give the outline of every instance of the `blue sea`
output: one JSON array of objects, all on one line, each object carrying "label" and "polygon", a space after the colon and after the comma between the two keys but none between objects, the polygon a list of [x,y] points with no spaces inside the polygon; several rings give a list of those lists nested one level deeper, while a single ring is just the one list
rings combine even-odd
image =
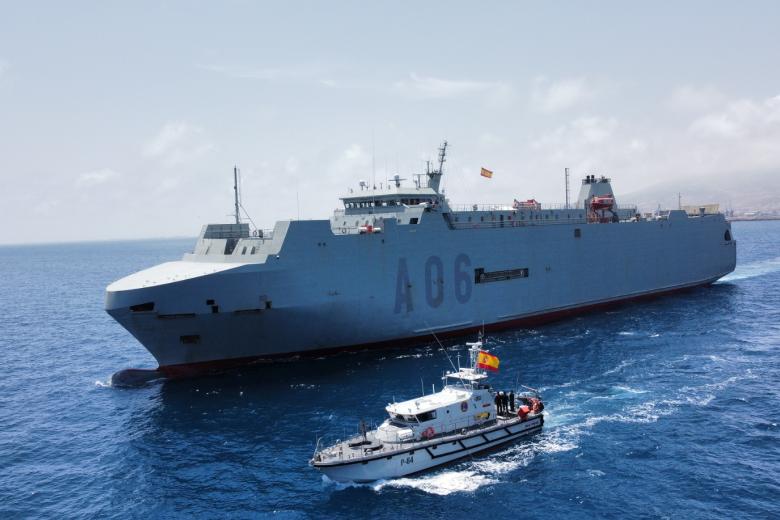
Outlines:
[{"label": "blue sea", "polygon": [[[380,421],[387,402],[419,394],[421,375],[427,389],[450,364],[433,342],[415,349],[345,354],[325,359],[276,364],[198,379],[153,382],[134,388],[112,387],[111,374],[127,367],[156,367],[152,357],[103,311],[104,288],[111,281],[142,268],[178,257],[192,246],[193,240],[140,241],[0,247],[0,518],[411,518],[780,518],[780,222],[734,223],[739,256],[737,271],[712,286],[672,296],[585,315],[541,327],[488,335],[503,368],[493,380],[498,389],[509,388],[516,378],[542,390],[548,417],[542,434],[485,456],[477,457],[419,476],[355,486],[336,485],[308,466],[317,435],[354,431],[360,419]],[[445,343],[451,357],[466,353],[463,341]]]}]

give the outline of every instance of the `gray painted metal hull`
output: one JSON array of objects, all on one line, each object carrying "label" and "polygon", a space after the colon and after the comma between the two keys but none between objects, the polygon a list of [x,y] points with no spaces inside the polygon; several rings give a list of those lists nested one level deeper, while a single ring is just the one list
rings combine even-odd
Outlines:
[{"label": "gray painted metal hull", "polygon": [[[508,325],[621,300],[710,283],[735,269],[737,243],[731,239],[729,225],[721,214],[690,218],[678,214],[668,219],[603,224],[563,223],[552,225],[521,225],[507,222],[507,227],[453,229],[442,213],[427,213],[418,225],[401,225],[390,219],[384,221],[382,233],[338,234],[327,220],[280,222],[263,253],[254,258],[235,254],[219,258],[221,267],[182,277],[130,283],[116,282],[107,289],[106,310],[153,354],[161,368],[173,372],[197,367],[226,366],[251,360],[373,345],[391,345],[405,339],[430,337],[430,331],[452,334],[486,326]],[[479,268],[489,272],[527,268],[527,276],[478,284],[474,271]],[[203,257],[188,254],[180,264],[187,267],[206,265]],[[153,310],[130,310],[147,302],[154,303]],[[132,276],[141,281],[144,271]]]}]

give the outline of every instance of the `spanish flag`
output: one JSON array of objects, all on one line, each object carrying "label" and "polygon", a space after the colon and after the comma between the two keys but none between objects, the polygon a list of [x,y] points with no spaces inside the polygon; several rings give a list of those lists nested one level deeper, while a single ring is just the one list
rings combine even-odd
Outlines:
[{"label": "spanish flag", "polygon": [[480,368],[493,371],[498,371],[499,367],[499,358],[484,351],[479,351],[477,359],[477,368]]},{"label": "spanish flag", "polygon": [[482,166],[480,175],[487,178],[492,178],[493,174],[493,172],[483,167]]}]

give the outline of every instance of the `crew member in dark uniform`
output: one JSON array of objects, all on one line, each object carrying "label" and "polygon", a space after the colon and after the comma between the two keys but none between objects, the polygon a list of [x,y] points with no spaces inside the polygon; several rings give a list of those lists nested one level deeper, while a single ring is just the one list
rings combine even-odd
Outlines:
[{"label": "crew member in dark uniform", "polygon": [[513,391],[510,391],[509,396],[509,404],[510,412],[514,414],[515,408],[515,395]]},{"label": "crew member in dark uniform", "polygon": [[501,401],[500,394],[498,391],[495,396],[496,414],[499,415],[501,414]]}]

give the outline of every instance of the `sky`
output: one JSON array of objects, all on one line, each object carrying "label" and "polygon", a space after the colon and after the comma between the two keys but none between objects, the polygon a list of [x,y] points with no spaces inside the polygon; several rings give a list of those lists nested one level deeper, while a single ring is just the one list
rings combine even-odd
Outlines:
[{"label": "sky", "polygon": [[[231,222],[233,165],[241,169],[244,207],[259,228],[272,228],[276,220],[327,218],[348,189],[362,180],[379,184],[397,173],[407,179],[422,172],[445,138],[450,144],[443,185],[452,204],[511,203],[513,198],[563,202],[565,166],[571,168],[574,192],[585,173],[610,176],[617,196],[661,185],[676,194],[675,183],[696,186],[762,173],[763,190],[780,192],[780,2],[456,2],[261,2],[247,1],[25,2],[0,0],[0,202],[5,219],[0,244],[194,236],[204,223]],[[496,172],[491,180],[479,176],[481,166]],[[684,194],[687,202],[704,203],[693,193]]]}]

